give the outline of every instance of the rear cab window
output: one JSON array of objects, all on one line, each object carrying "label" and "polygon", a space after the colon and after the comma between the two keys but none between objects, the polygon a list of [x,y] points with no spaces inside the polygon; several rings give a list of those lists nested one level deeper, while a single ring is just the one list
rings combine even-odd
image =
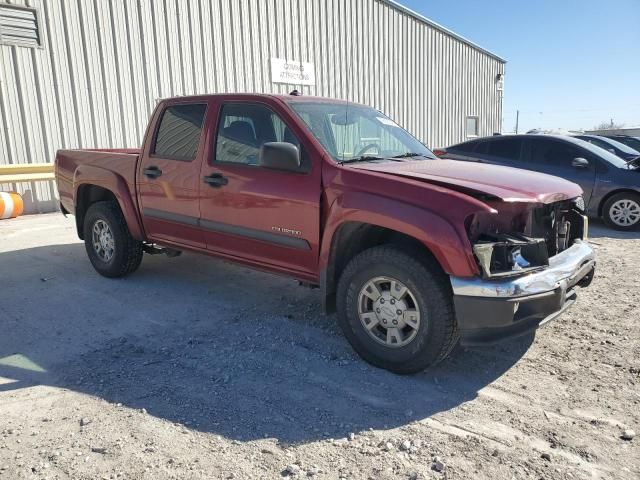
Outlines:
[{"label": "rear cab window", "polygon": [[203,103],[185,104],[168,106],[163,112],[155,136],[151,151],[152,156],[168,159],[184,161],[191,161],[196,158],[201,136],[207,105]]}]

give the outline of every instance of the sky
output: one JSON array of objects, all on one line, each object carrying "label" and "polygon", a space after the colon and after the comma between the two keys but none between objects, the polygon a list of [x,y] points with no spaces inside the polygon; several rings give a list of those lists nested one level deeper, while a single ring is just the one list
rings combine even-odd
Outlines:
[{"label": "sky", "polygon": [[629,126],[640,126],[640,0],[398,0],[402,4],[507,60],[503,109],[503,132],[515,131],[516,111],[520,110],[519,132],[534,128],[571,130],[576,129],[589,129],[606,121]]}]

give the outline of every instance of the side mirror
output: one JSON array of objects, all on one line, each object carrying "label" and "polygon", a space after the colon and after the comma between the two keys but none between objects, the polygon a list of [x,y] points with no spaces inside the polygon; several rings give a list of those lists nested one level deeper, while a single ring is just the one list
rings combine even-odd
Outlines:
[{"label": "side mirror", "polygon": [[578,158],[574,158],[571,163],[572,166],[576,168],[588,168],[589,166],[589,162],[585,158],[579,157]]},{"label": "side mirror", "polygon": [[300,168],[300,153],[298,147],[288,142],[268,142],[263,144],[260,152],[259,165],[266,168],[287,171],[298,171]]}]

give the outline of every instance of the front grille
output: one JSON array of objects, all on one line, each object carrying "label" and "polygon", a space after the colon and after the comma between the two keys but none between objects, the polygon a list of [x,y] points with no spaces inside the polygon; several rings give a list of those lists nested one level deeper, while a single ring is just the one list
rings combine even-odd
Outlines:
[{"label": "front grille", "polygon": [[542,206],[532,210],[530,218],[525,233],[532,237],[543,238],[546,244],[549,258],[565,250],[575,243],[575,241],[585,238],[586,234],[586,218],[582,212],[573,201],[564,201]]}]

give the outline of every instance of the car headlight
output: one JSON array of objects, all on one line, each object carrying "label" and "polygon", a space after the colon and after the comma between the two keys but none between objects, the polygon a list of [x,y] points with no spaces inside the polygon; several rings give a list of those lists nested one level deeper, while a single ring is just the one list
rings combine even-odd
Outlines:
[{"label": "car headlight", "polygon": [[523,235],[514,235],[496,234],[494,235],[484,235],[482,239],[473,246],[473,250],[485,278],[492,278],[517,275],[548,266],[549,262],[547,247],[544,239],[527,237]]},{"label": "car headlight", "polygon": [[580,197],[577,197],[574,201],[574,203],[579,210],[584,211],[586,207],[584,199],[581,195]]}]

